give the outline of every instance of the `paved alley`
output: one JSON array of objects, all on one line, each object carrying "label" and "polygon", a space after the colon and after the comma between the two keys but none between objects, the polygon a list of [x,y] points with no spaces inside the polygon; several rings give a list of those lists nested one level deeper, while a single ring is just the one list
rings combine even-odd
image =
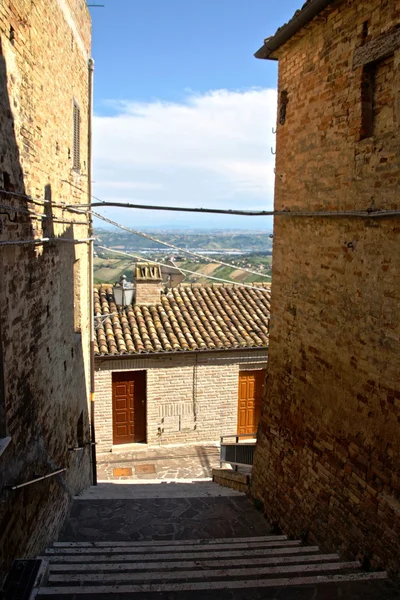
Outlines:
[{"label": "paved alley", "polygon": [[215,442],[201,445],[187,444],[183,445],[151,446],[136,444],[128,451],[116,451],[108,453],[99,454],[97,464],[99,481],[108,480],[147,480],[160,479],[164,480],[173,479],[195,479],[211,477],[212,469],[219,466],[219,447]]}]

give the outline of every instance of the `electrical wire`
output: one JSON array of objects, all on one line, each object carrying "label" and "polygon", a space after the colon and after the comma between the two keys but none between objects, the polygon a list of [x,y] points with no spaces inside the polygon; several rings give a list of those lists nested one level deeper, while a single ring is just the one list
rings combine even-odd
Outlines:
[{"label": "electrical wire", "polygon": [[86,243],[94,240],[94,238],[78,239],[68,239],[52,237],[53,238],[38,238],[31,240],[2,241],[0,241],[0,246],[24,245],[25,244],[42,244],[48,242],[57,242],[78,244],[82,243]]},{"label": "electrical wire", "polygon": [[29,209],[28,208],[16,207],[8,205],[0,204],[0,210],[4,209],[9,212],[28,214],[29,216],[36,217],[42,219],[49,219],[53,221],[66,224],[81,225],[87,225],[87,221],[73,221],[60,219],[54,215],[47,215],[43,213],[39,213]]},{"label": "electrical wire", "polygon": [[18,212],[32,216],[36,216],[42,218],[46,216],[41,213],[37,213],[39,212],[32,211],[26,208],[14,207],[13,206],[0,204],[0,209],[3,209],[10,212],[14,212],[16,213]]},{"label": "electrical wire", "polygon": [[[99,204],[94,203],[90,204],[77,204],[76,206],[81,208],[97,206],[133,208],[141,209],[189,212],[197,212],[227,214],[245,216],[276,216],[337,217],[378,218],[393,217],[400,217],[400,210],[396,209],[392,210],[384,210],[376,209],[371,207],[365,210],[345,211],[300,211],[296,210],[292,211],[288,209],[267,211],[239,211],[219,209],[209,209],[186,207],[172,207],[124,203],[107,202],[91,194],[91,198],[97,200]],[[60,180],[70,185],[83,193],[87,193],[83,189],[66,180]]]},{"label": "electrical wire", "polygon": [[[282,210],[262,211],[237,211],[218,209],[211,209],[180,207],[170,207],[143,205],[135,205],[128,203],[122,203],[106,202],[91,194],[91,198],[99,201],[99,204],[58,204],[52,203],[52,205],[76,212],[87,213],[91,210],[77,210],[87,207],[96,206],[138,208],[154,210],[167,210],[197,212],[225,214],[248,216],[265,216],[308,217],[337,217],[372,218],[383,218],[400,217],[400,209],[388,210],[382,210],[373,208],[369,208],[364,210],[344,211],[308,211],[290,210],[286,209]],[[27,195],[4,190],[0,190],[0,192],[17,196],[34,202],[38,201]],[[66,180],[59,180],[62,182],[67,183],[83,193],[88,194],[86,191]],[[51,201],[44,199],[38,199],[47,202]]]},{"label": "electrical wire", "polygon": [[[160,262],[161,261],[152,260],[148,262],[150,262],[162,266],[166,267],[170,269],[171,267],[175,268],[183,273],[187,273],[196,275],[199,277],[208,279],[241,287],[254,290],[263,291],[261,292],[269,291],[269,287],[263,287],[267,284],[262,284],[263,288],[255,285],[250,285],[220,278],[219,278],[189,270],[178,266],[174,264],[168,264]],[[112,249],[106,246],[100,245],[95,242],[95,247],[117,254],[123,255],[132,258],[142,261],[144,260],[142,256],[137,255],[130,253],[125,252]]]},{"label": "electrical wire", "polygon": [[90,211],[94,216],[119,228],[154,242],[175,250],[179,252],[188,254],[209,262],[222,265],[251,274],[266,278],[270,278],[268,275],[225,262],[213,259],[201,254],[185,249],[179,247],[175,245],[158,239],[150,235],[124,226],[96,212]]},{"label": "electrical wire", "polygon": [[345,217],[368,218],[383,218],[400,217],[400,210],[385,210],[373,209],[349,211],[310,211],[286,210],[258,211],[249,211],[214,209],[193,208],[183,207],[172,207],[148,205],[137,205],[127,203],[107,202],[95,203],[90,205],[82,204],[76,204],[80,208],[92,206],[116,207],[155,210],[185,212],[206,213],[245,216],[261,216],[312,217]]},{"label": "electrical wire", "polygon": [[[51,204],[52,207],[60,208],[71,212],[76,212],[81,214],[85,214],[89,211],[73,208],[74,205],[70,205],[63,202],[55,202],[45,198],[33,198],[29,195],[18,192],[14,192],[2,189],[0,189],[0,193],[20,198],[32,203],[42,206],[46,204]],[[22,211],[28,209],[18,209]],[[18,208],[13,208],[14,211]],[[85,193],[83,189],[82,192]]]}]

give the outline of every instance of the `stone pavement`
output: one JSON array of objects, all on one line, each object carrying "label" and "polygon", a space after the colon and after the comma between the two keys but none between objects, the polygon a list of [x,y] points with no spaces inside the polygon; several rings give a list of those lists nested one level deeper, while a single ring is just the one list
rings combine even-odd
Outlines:
[{"label": "stone pavement", "polygon": [[[181,497],[159,498],[152,497],[154,485],[148,485],[150,498],[132,499],[91,499],[89,491],[85,492],[84,499],[75,499],[70,516],[65,524],[60,537],[61,541],[151,541],[191,539],[207,539],[227,537],[246,537],[252,535],[261,535],[269,533],[270,526],[261,514],[255,510],[249,499],[243,494],[227,489],[228,496],[203,496],[202,488],[208,490],[208,485],[196,484],[197,497],[183,497],[185,487],[192,487],[191,484],[179,484],[182,491]],[[218,494],[218,485],[212,484],[216,489]],[[128,489],[136,486],[126,485]],[[113,484],[118,487],[122,484]]]},{"label": "stone pavement", "polygon": [[195,479],[211,477],[212,468],[219,467],[219,446],[215,443],[210,443],[201,445],[185,444],[187,445],[150,446],[137,444],[133,445],[127,450],[99,454],[97,459],[98,481],[115,480]]}]

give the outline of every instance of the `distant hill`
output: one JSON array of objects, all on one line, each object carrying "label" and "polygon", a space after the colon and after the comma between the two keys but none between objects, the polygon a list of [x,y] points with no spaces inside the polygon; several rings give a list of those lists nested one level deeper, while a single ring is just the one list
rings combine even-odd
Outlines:
[{"label": "distant hill", "polygon": [[[210,282],[209,276],[239,283],[266,282],[271,281],[272,255],[272,240],[266,232],[252,231],[203,231],[199,232],[167,231],[145,231],[149,234],[163,241],[184,249],[189,249],[198,253],[204,252],[210,260],[194,257],[186,253],[177,251],[130,233],[117,230],[95,229],[95,243],[94,278],[96,283],[112,283],[118,281],[121,275],[125,274],[129,280],[133,281],[134,265],[135,259],[100,249],[98,245],[125,252],[131,252],[146,259],[169,263],[169,258],[173,255],[177,265],[181,268],[197,273],[186,275],[185,282]],[[231,264],[232,267],[219,264],[219,260]],[[256,271],[259,275],[247,272]]]},{"label": "distant hill", "polygon": [[[223,250],[240,251],[264,251],[271,250],[272,245],[268,233],[257,231],[252,232],[246,231],[236,231],[232,232],[228,231],[185,232],[181,231],[150,231],[146,230],[146,233],[161,240],[186,249],[213,251]],[[95,236],[98,243],[115,249],[132,250],[160,249],[164,246],[130,233],[115,229],[102,229],[100,228],[95,230]]]}]

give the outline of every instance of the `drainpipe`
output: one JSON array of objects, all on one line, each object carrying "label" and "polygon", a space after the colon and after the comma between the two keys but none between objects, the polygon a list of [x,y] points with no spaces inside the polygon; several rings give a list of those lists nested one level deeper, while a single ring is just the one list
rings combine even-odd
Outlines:
[{"label": "drainpipe", "polygon": [[[94,310],[93,295],[94,291],[93,270],[93,239],[89,243],[89,258],[88,262],[89,274],[89,317],[90,339],[90,416],[91,438],[92,481],[92,485],[97,485],[97,473],[95,435],[95,389],[94,366]],[[92,125],[93,101],[94,59],[90,58],[88,64],[88,141],[88,204],[91,205],[92,195]],[[93,219],[91,212],[89,214],[89,238],[93,238]]]}]

